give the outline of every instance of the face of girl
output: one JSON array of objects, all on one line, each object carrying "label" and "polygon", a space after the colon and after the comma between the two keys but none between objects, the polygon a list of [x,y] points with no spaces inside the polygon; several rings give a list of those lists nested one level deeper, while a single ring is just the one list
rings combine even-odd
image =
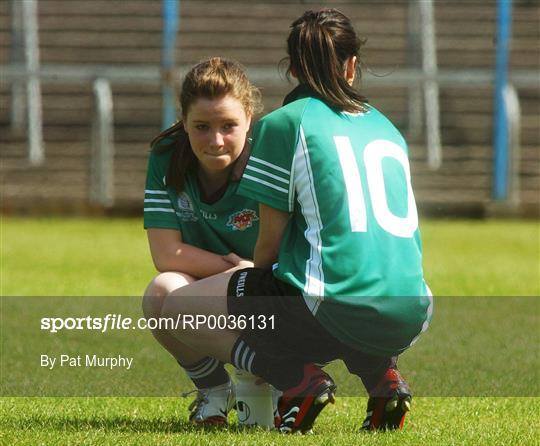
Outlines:
[{"label": "face of girl", "polygon": [[214,99],[199,98],[192,104],[184,118],[185,129],[188,134],[192,149],[199,162],[200,169],[207,177],[219,176],[228,171],[242,152],[251,121],[251,117],[247,115],[241,102],[232,96],[228,95],[223,97]]}]

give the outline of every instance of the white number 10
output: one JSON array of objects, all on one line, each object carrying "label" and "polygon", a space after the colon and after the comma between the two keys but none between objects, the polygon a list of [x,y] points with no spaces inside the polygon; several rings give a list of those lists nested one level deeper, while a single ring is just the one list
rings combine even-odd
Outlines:
[{"label": "white number 10", "polygon": [[[370,199],[376,221],[387,232],[399,237],[409,238],[413,236],[418,226],[418,214],[412,189],[409,162],[402,148],[393,142],[386,140],[374,140],[365,147],[363,156]],[[351,227],[352,232],[367,232],[367,218],[365,200],[358,167],[350,139],[345,136],[335,136],[334,139],[346,186]],[[403,217],[398,217],[389,210],[384,181],[384,173],[382,167],[382,160],[385,156],[397,160],[404,170],[407,190],[407,215]]]}]

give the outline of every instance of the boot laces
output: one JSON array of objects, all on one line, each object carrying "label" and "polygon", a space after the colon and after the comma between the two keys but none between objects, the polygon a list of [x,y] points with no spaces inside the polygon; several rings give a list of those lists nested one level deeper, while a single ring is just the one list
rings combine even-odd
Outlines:
[{"label": "boot laces", "polygon": [[182,393],[182,397],[187,397],[192,394],[196,392],[195,398],[188,407],[188,409],[194,417],[201,411],[204,406],[209,403],[208,396],[209,391],[206,389],[204,390],[196,389],[191,391]]}]

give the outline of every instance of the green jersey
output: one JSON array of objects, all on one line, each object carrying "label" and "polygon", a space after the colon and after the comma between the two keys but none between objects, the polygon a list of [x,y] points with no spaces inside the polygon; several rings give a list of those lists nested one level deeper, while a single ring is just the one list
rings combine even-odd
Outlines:
[{"label": "green jersey", "polygon": [[253,149],[238,192],[271,207],[291,213],[291,218],[285,230],[274,275],[279,279],[300,289],[310,310],[326,329],[343,342],[366,352],[385,355],[398,353],[406,349],[427,326],[431,313],[430,293],[423,279],[421,242],[418,227],[417,211],[411,185],[406,143],[397,129],[376,109],[368,106],[364,113],[354,114],[334,111],[319,99],[307,95],[265,116],[255,127]]},{"label": "green jersey", "polygon": [[149,157],[144,202],[144,228],[174,229],[181,232],[183,242],[221,255],[233,252],[243,258],[252,259],[255,244],[258,233],[258,203],[251,199],[237,195],[236,191],[239,184],[237,181],[230,181],[222,197],[214,203],[210,204],[203,202],[195,173],[188,173],[183,191],[179,194],[166,184],[166,174],[171,156],[171,150],[160,153],[152,150]]}]

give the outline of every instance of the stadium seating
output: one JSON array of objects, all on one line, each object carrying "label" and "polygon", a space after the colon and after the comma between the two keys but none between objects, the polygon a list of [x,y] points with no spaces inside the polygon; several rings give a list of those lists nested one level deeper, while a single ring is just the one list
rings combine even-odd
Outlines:
[{"label": "stadium seating", "polygon": [[[493,84],[476,87],[441,86],[440,95],[443,165],[437,172],[427,168],[424,134],[409,134],[408,88],[379,83],[367,73],[364,93],[373,105],[384,111],[409,138],[414,186],[420,209],[429,214],[472,213],[482,215],[491,200],[492,160]],[[26,158],[26,137],[24,131],[13,131],[10,126],[10,85],[0,78],[0,139],[1,211],[6,212],[103,212],[88,201],[90,133],[93,104],[91,83],[42,84],[46,160],[43,166],[31,167]],[[143,66],[160,64],[162,39],[161,0],[96,0],[85,2],[66,0],[42,0],[38,3],[41,64]],[[182,0],[176,62],[185,67],[207,56],[220,55],[235,58],[251,69],[257,68],[279,77],[278,63],[285,55],[284,43],[290,22],[305,9],[319,6],[318,2],[241,0],[206,1]],[[161,123],[161,95],[159,85],[113,83],[112,88],[114,100],[115,144],[115,212],[141,214],[148,143],[159,132]],[[436,2],[437,56],[440,70],[492,70],[495,62],[496,0],[457,0],[449,2]],[[408,2],[404,0],[355,2],[334,0],[323,3],[338,7],[352,18],[357,28],[367,41],[362,51],[363,69],[378,76],[390,76],[393,71],[411,67],[419,53],[410,50],[411,41],[408,35]],[[538,215],[540,190],[540,90],[538,86],[517,87],[522,113],[519,214]],[[515,0],[510,70],[540,70],[540,4],[533,1]],[[0,59],[4,64],[10,61],[11,23],[10,0],[0,3]],[[285,81],[283,67],[281,73],[283,81],[259,84],[263,91],[266,113],[279,106],[283,95],[293,86]]]}]

